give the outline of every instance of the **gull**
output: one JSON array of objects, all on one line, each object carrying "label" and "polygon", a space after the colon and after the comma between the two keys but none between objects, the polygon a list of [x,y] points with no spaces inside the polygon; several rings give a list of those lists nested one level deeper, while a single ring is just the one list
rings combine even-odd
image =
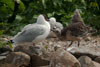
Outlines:
[{"label": "gull", "polygon": [[16,34],[12,40],[14,43],[22,43],[31,42],[35,43],[39,42],[43,40],[49,35],[50,31],[50,25],[45,19],[43,15],[39,15],[37,19],[36,23],[27,25],[21,30],[22,31],[17,34],[17,36]]},{"label": "gull", "polygon": [[70,24],[62,30],[61,37],[62,35],[63,39],[71,41],[72,42],[68,45],[71,46],[72,45],[74,41],[78,41],[78,47],[80,44],[80,42],[83,37],[84,37],[84,38],[88,36],[88,32],[89,33],[91,28],[88,26],[87,27],[81,17],[78,9],[76,9],[73,16]]},{"label": "gull", "polygon": [[63,26],[60,22],[56,22],[56,19],[53,17],[51,17],[48,22],[50,23],[51,29],[51,34],[53,32],[57,35],[55,36],[59,36],[61,33],[62,28],[63,30]]},{"label": "gull", "polygon": [[51,30],[56,32],[61,33],[62,28],[63,30],[63,26],[60,22],[56,22],[56,19],[53,17],[52,16],[49,20],[49,22],[51,26]]},{"label": "gull", "polygon": [[63,29],[63,25],[59,22],[56,21],[56,18],[52,17],[48,19],[48,16],[45,14],[42,15],[46,18],[45,19],[50,23],[51,30],[49,35],[48,38],[55,38],[61,35],[61,30]]}]

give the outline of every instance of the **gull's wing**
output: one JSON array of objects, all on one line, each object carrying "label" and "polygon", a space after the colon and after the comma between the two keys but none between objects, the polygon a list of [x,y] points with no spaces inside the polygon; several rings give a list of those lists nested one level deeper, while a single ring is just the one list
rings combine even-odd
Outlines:
[{"label": "gull's wing", "polygon": [[39,25],[35,24],[27,27],[24,27],[21,32],[20,32],[15,36],[13,40],[15,43],[18,42],[32,42],[37,36],[42,35],[44,34],[46,30],[45,29],[42,25]]},{"label": "gull's wing", "polygon": [[71,24],[66,28],[69,30],[70,30],[72,35],[77,36],[85,35],[86,34],[88,30],[86,26],[83,26],[85,25],[79,22],[76,23]]},{"label": "gull's wing", "polygon": [[29,24],[25,26],[22,30],[25,30],[33,25],[34,24]]},{"label": "gull's wing", "polygon": [[58,31],[59,28],[60,32],[63,28],[63,25],[59,22],[56,22],[55,25]]},{"label": "gull's wing", "polygon": [[61,23],[57,22],[54,23],[50,22],[51,28],[52,31],[61,33],[62,28],[63,30],[63,25]]}]

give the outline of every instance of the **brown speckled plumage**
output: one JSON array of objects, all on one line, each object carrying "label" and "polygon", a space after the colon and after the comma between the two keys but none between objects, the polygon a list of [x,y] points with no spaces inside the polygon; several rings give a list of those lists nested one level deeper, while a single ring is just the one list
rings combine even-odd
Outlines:
[{"label": "brown speckled plumage", "polygon": [[[88,33],[90,28],[84,24],[84,22],[81,17],[79,11],[76,9],[74,13],[74,16],[73,16],[71,21],[69,25],[63,29],[61,35],[65,40],[69,40],[73,42],[74,41],[78,41],[78,43],[80,43],[79,42],[81,38],[80,37],[86,36]],[[71,42],[70,46],[72,44]],[[78,44],[78,45],[79,45],[79,44]]]}]

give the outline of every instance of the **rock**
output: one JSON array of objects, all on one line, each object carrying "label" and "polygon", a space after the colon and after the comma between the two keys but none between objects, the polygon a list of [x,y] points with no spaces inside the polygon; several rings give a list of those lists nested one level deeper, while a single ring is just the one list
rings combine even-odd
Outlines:
[{"label": "rock", "polygon": [[57,38],[57,35],[52,31],[51,31],[48,36],[47,38]]},{"label": "rock", "polygon": [[[88,47],[84,46],[86,47],[79,47],[81,48],[75,47],[70,47],[66,50],[78,58],[81,56],[85,56],[83,55],[88,56],[91,57],[89,58],[95,59],[95,58],[100,56],[100,49],[99,48],[97,49],[94,47]],[[91,43],[91,45],[92,45],[92,44]]]},{"label": "rock", "polygon": [[2,61],[3,60],[4,60],[9,53],[13,51],[7,46],[3,46],[5,47],[0,48],[0,65]]},{"label": "rock", "polygon": [[79,62],[73,55],[66,51],[62,49],[58,49],[57,51],[52,53],[50,57],[51,65],[51,67],[80,67],[80,63]]},{"label": "rock", "polygon": [[100,57],[98,57],[93,60],[99,63],[100,63]]},{"label": "rock", "polygon": [[34,55],[31,56],[31,66],[33,67],[44,66],[49,65],[50,62],[47,60],[43,59],[39,56],[34,54]]},{"label": "rock", "polygon": [[87,36],[89,37],[85,37],[84,40],[86,41],[90,41],[91,39],[91,37]]},{"label": "rock", "polygon": [[26,54],[22,52],[10,52],[12,53],[8,54],[6,60],[5,58],[5,62],[9,64],[16,65],[19,67],[20,66],[24,66],[22,65],[28,66],[30,63],[30,56],[29,56]]},{"label": "rock", "polygon": [[11,52],[7,51],[5,52],[0,54],[0,56],[6,56]]},{"label": "rock", "polygon": [[80,64],[81,62],[81,67],[100,67],[100,64],[96,62],[91,60],[92,59],[87,56],[82,56],[79,58]]},{"label": "rock", "polygon": [[92,59],[87,56],[81,56],[79,59],[79,61],[81,65],[81,67],[95,67],[95,66],[92,60],[90,60]]},{"label": "rock", "polygon": [[[15,66],[15,64],[10,64],[7,63],[0,65],[0,67],[18,67],[20,66],[18,65]],[[30,67],[28,66],[23,65],[21,66],[19,67]]]},{"label": "rock", "polygon": [[100,67],[100,64],[94,61],[93,62],[95,66],[96,67]]},{"label": "rock", "polygon": [[[0,67],[15,67],[16,66],[14,64],[4,64],[0,65]],[[18,66],[17,64],[16,67],[18,67]]]},{"label": "rock", "polygon": [[6,56],[0,56],[0,61],[6,58]]},{"label": "rock", "polygon": [[12,52],[11,48],[9,46],[5,46],[1,48],[0,49],[0,54],[4,53],[5,52]]},{"label": "rock", "polygon": [[4,56],[1,60],[0,58],[0,67],[1,67],[1,65],[5,64],[5,58]]},{"label": "rock", "polygon": [[24,45],[20,45],[16,46],[14,50],[16,52],[20,52],[18,51],[23,52],[31,56],[31,55],[35,54],[39,54],[40,52],[40,48],[36,46],[25,44]]}]

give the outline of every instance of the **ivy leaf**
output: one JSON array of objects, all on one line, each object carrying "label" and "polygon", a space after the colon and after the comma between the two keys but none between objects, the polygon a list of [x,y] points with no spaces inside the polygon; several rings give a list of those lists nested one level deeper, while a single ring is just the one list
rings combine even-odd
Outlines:
[{"label": "ivy leaf", "polygon": [[3,35],[4,31],[5,30],[0,30],[0,36]]},{"label": "ivy leaf", "polygon": [[43,3],[44,8],[46,8],[46,4],[45,0],[42,0],[42,5]]},{"label": "ivy leaf", "polygon": [[46,51],[48,49],[48,45],[46,45],[45,47]]},{"label": "ivy leaf", "polygon": [[24,11],[25,9],[24,3],[21,1],[20,0],[20,4],[18,8],[18,12],[20,12],[20,13]]},{"label": "ivy leaf", "polygon": [[68,2],[72,2],[72,0],[67,0]]},{"label": "ivy leaf", "polygon": [[12,0],[0,0],[0,2],[5,3],[3,4],[7,6],[6,7],[10,8],[13,12],[14,8],[14,1]]},{"label": "ivy leaf", "polygon": [[9,47],[12,48],[13,48],[12,45],[12,43],[9,43]]},{"label": "ivy leaf", "polygon": [[97,7],[99,10],[99,6],[97,2],[91,2],[90,5],[90,7]]}]

